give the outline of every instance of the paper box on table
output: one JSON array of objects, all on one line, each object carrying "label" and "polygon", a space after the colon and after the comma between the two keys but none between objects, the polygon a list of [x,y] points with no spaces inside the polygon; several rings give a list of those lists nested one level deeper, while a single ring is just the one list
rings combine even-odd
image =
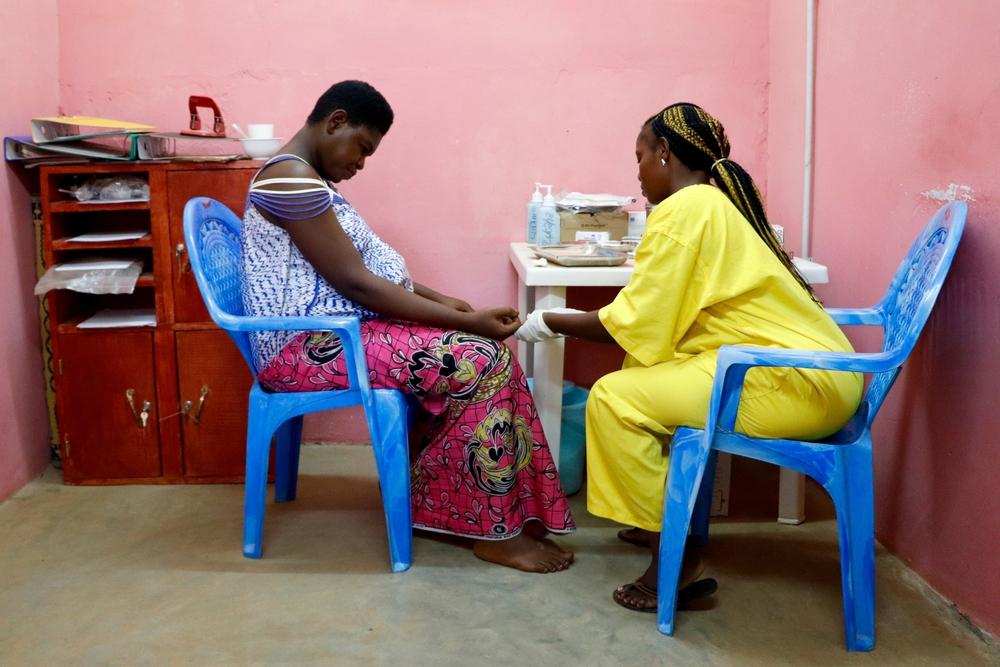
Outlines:
[{"label": "paper box on table", "polygon": [[608,232],[608,240],[619,240],[628,233],[628,213],[624,211],[591,213],[584,212],[576,213],[568,211],[560,211],[560,242],[569,242],[577,240],[577,232]]}]

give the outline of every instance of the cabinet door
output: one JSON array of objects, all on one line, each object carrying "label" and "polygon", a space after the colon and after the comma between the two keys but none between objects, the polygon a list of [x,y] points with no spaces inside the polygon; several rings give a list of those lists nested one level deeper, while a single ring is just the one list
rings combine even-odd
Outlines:
[{"label": "cabinet door", "polygon": [[244,475],[248,398],[252,377],[237,348],[225,332],[218,330],[179,331],[175,334],[177,354],[178,382],[182,413],[181,417],[183,448],[184,477],[189,478],[222,477],[240,477]]},{"label": "cabinet door", "polygon": [[152,333],[108,333],[99,334],[79,333],[61,335],[57,342],[57,403],[60,419],[64,477],[69,482],[159,477],[161,473],[161,454],[159,444]]},{"label": "cabinet door", "polygon": [[174,322],[208,322],[210,319],[188,262],[183,237],[183,208],[190,198],[204,196],[216,199],[231,209],[237,215],[241,217],[250,180],[255,172],[251,169],[208,169],[200,171],[175,171],[167,173],[167,183],[170,231],[174,258],[172,265]]}]

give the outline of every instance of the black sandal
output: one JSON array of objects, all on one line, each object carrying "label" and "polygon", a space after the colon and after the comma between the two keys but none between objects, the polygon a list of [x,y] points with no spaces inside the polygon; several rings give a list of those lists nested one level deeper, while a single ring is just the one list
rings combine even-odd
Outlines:
[{"label": "black sandal", "polygon": [[[612,597],[616,603],[630,610],[646,613],[655,613],[657,609],[657,591],[638,580],[632,583],[624,585],[615,590]],[[710,577],[694,581],[678,591],[677,600],[677,605],[679,609],[690,603],[713,595],[718,590],[718,582]],[[637,606],[626,601],[624,595],[638,593],[644,598],[646,603],[652,602],[652,606]]]}]

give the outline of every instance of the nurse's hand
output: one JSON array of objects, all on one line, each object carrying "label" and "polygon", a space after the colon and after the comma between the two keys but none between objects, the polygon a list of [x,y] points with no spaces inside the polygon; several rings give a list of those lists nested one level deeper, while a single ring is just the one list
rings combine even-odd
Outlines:
[{"label": "nurse's hand", "polygon": [[557,308],[546,310],[535,310],[528,315],[525,322],[517,331],[515,335],[520,340],[527,342],[541,342],[563,336],[563,334],[554,332],[546,323],[543,317],[545,313],[582,313],[583,311],[567,308]]}]

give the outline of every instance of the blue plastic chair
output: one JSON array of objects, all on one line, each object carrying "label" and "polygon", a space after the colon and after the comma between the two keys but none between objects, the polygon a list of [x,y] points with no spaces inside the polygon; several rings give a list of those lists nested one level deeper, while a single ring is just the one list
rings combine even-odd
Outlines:
[{"label": "blue plastic chair", "polygon": [[407,427],[408,407],[402,391],[370,388],[358,317],[245,317],[240,289],[240,219],[221,203],[206,197],[189,199],[184,210],[184,236],[193,272],[212,320],[229,334],[255,375],[248,332],[273,330],[290,331],[334,331],[342,342],[350,385],[350,389],[309,392],[270,393],[255,381],[250,391],[247,439],[243,554],[251,558],[261,557],[269,454],[272,436],[276,438],[275,502],[291,501],[295,499],[303,414],[361,404],[368,424],[381,488],[392,570],[397,573],[408,569],[412,560],[412,534]]},{"label": "blue plastic chair", "polygon": [[[948,272],[964,228],[968,208],[964,202],[952,202],[940,208],[920,234],[894,276],[884,297],[875,307],[860,309],[828,309],[837,323],[851,325],[878,325],[884,328],[883,348],[880,353],[844,353],[788,350],[743,346],[725,346],[720,349],[705,430],[682,427],[675,432],[666,489],[659,557],[657,626],[663,634],[673,635],[678,586],[685,542],[691,525],[691,538],[700,543],[707,539],[715,453],[727,452],[794,469],[817,480],[834,500],[838,525],[846,642],[849,651],[868,651],[874,647],[874,515],[871,425],[926,322]],[[733,432],[743,383],[747,371],[756,366],[838,370],[875,374],[855,415],[840,431],[820,442],[752,438]]]}]

